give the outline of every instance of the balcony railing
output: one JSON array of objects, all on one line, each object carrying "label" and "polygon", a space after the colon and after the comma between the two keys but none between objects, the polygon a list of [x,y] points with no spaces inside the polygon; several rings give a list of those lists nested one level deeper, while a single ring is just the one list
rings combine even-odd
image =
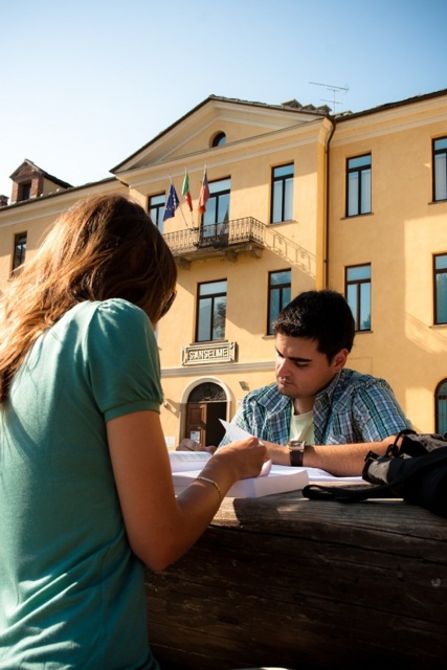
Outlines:
[{"label": "balcony railing", "polygon": [[226,222],[185,229],[164,234],[164,238],[171,250],[174,256],[181,257],[189,261],[194,260],[194,258],[212,255],[219,252],[223,253],[232,251],[260,249],[265,246],[265,233],[266,225],[251,216]]}]

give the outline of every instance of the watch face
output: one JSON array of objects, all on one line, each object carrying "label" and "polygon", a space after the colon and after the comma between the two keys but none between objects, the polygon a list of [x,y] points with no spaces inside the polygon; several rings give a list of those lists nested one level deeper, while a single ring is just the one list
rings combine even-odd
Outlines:
[{"label": "watch face", "polygon": [[305,441],[293,440],[288,443],[289,450],[294,451],[304,451],[305,445]]}]

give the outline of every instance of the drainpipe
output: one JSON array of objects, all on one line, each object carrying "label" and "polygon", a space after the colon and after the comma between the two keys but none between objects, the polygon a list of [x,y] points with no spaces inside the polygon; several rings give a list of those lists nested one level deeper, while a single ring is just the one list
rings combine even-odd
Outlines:
[{"label": "drainpipe", "polygon": [[332,128],[326,143],[325,151],[326,157],[326,201],[325,224],[326,228],[325,245],[325,257],[324,261],[325,267],[325,280],[324,278],[325,288],[328,288],[329,268],[329,234],[330,228],[329,224],[330,214],[330,160],[330,144],[335,131],[336,125],[335,117],[326,117],[332,122]]}]

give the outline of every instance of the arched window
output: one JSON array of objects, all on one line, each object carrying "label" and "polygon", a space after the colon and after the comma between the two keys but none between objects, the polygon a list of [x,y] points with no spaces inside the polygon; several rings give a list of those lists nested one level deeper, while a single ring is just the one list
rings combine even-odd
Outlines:
[{"label": "arched window", "polygon": [[220,131],[214,135],[211,141],[211,146],[214,147],[221,146],[225,144],[226,142],[226,134],[222,131]]},{"label": "arched window", "polygon": [[217,402],[222,401],[226,402],[226,396],[222,387],[217,384],[210,382],[204,382],[194,388],[189,395],[188,402]]},{"label": "arched window", "polygon": [[447,379],[445,379],[438,384],[435,393],[435,431],[442,434],[447,432]]}]

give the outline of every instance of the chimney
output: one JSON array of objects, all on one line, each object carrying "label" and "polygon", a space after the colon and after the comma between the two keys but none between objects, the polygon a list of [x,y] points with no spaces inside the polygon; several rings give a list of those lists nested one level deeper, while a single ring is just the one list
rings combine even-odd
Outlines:
[{"label": "chimney", "polygon": [[0,195],[0,208],[8,206],[8,202],[9,198],[8,197],[4,195]]}]

